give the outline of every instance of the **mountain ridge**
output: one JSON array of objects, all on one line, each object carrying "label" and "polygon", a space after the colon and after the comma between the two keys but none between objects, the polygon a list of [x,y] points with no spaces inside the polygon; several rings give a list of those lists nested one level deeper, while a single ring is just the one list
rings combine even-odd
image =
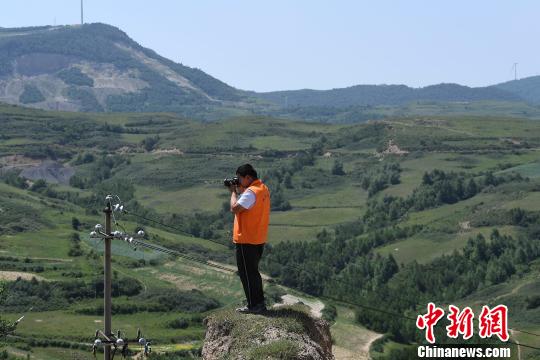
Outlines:
[{"label": "mountain ridge", "polygon": [[[161,111],[185,112],[187,107],[201,108],[226,106],[228,101],[238,105],[243,97],[242,93],[198,69],[175,63],[160,56],[152,50],[142,47],[120,30],[112,26],[99,23],[75,26],[25,28],[4,30],[0,34],[0,100],[9,103],[22,104],[45,109],[55,109],[77,111],[131,111],[138,112]],[[71,71],[71,76],[60,78],[61,71]],[[21,100],[23,92],[34,94]],[[86,84],[80,82],[80,78],[91,78]]]},{"label": "mountain ridge", "polygon": [[283,97],[287,97],[287,106],[335,106],[339,107],[352,106],[400,105],[413,101],[442,101],[472,101],[485,100],[518,101],[523,99],[512,92],[501,89],[490,87],[474,88],[452,83],[443,83],[419,88],[414,88],[403,85],[355,85],[350,87],[327,90],[314,90],[310,89],[261,93],[257,94],[262,98],[277,104],[284,101]]},{"label": "mountain ridge", "polygon": [[361,121],[388,116],[383,110],[372,111],[371,107],[390,106],[399,108],[419,102],[449,103],[490,101],[517,104],[522,115],[533,110],[524,107],[540,105],[540,76],[532,77],[485,87],[471,87],[450,83],[435,84],[420,88],[414,88],[404,85],[358,85],[327,90],[302,89],[265,92],[246,91],[235,88],[197,68],[174,62],[139,44],[120,29],[106,24],[96,23],[82,25],[60,26],[43,26],[0,29],[0,102],[50,110],[94,112],[172,112],[198,119],[210,119],[255,114],[334,122]]}]

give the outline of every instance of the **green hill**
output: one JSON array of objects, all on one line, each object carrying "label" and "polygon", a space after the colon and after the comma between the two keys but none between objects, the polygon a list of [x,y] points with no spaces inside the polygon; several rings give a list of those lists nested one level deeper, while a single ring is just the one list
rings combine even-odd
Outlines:
[{"label": "green hill", "polygon": [[[198,259],[206,259],[235,268],[230,242],[231,217],[227,209],[228,194],[221,183],[240,163],[252,162],[272,191],[272,213],[268,246],[262,261],[264,272],[284,287],[267,286],[271,300],[292,289],[322,299],[335,322],[332,326],[336,348],[348,353],[368,350],[377,336],[361,326],[388,335],[372,346],[373,357],[383,358],[404,350],[404,344],[422,339],[412,323],[368,310],[373,306],[414,317],[425,310],[427,301],[474,306],[504,302],[509,306],[511,328],[540,333],[537,295],[539,250],[540,122],[506,117],[435,116],[394,118],[382,121],[350,125],[310,123],[253,116],[203,123],[168,113],[130,113],[94,114],[44,111],[1,104],[0,121],[4,130],[0,135],[0,273],[7,284],[9,301],[1,304],[2,319],[15,320],[33,304],[39,304],[26,316],[7,346],[11,354],[31,352],[38,359],[67,359],[89,355],[87,344],[101,325],[101,245],[87,237],[94,224],[103,222],[101,211],[105,194],[118,193],[128,210],[144,218],[122,214],[117,221],[130,231],[143,226],[150,241]],[[218,309],[235,307],[243,295],[236,275],[183,259],[173,259],[160,253],[132,249],[122,241],[113,246],[116,289],[113,325],[132,336],[138,326],[155,342],[156,352],[197,351],[202,345],[205,329],[200,320]],[[46,167],[50,161],[74,172],[68,184],[40,180],[47,172],[28,170]],[[535,346],[532,336],[514,331],[511,339]],[[523,349],[523,356],[535,354],[533,349]]]},{"label": "green hill", "polygon": [[160,56],[153,51],[142,47],[117,28],[103,24],[88,24],[80,26],[69,26],[4,29],[0,30],[0,88],[4,89],[1,101],[24,104],[46,109],[59,109],[85,111],[172,111],[187,114],[198,114],[206,108],[217,110],[236,104],[245,99],[242,93],[198,69],[173,62]]},{"label": "green hill", "polygon": [[296,90],[261,93],[239,90],[207,74],[202,70],[171,61],[140,45],[119,29],[109,25],[96,23],[70,26],[49,26],[0,29],[0,101],[35,108],[83,112],[173,112],[193,119],[214,120],[229,117],[258,115],[333,123],[354,123],[397,116],[460,115],[497,115],[540,119],[536,81],[534,77],[488,87],[472,88],[455,84],[441,84],[412,89],[404,85],[358,85],[346,88],[326,90]]},{"label": "green hill", "polygon": [[493,87],[505,91],[510,92],[529,102],[536,104],[540,104],[540,76],[534,76],[503,83],[492,86]]},{"label": "green hill", "polygon": [[296,107],[322,106],[333,107],[366,106],[391,105],[403,105],[411,102],[424,101],[434,101],[445,102],[495,100],[500,101],[519,101],[523,98],[506,91],[494,88],[472,88],[455,84],[439,84],[416,89],[403,85],[358,85],[346,88],[327,90],[300,90],[271,92],[258,94],[261,98],[283,106],[286,101],[287,106]]}]

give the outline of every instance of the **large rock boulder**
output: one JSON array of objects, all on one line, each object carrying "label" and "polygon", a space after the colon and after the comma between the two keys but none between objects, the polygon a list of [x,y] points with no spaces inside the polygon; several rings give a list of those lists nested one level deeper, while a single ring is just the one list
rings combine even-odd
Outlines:
[{"label": "large rock boulder", "polygon": [[329,324],[325,320],[312,318],[301,306],[296,306],[269,310],[265,315],[244,314],[238,313],[233,310],[226,310],[215,313],[204,319],[207,329],[202,354],[204,360],[231,359],[278,359],[323,360],[334,359],[332,352],[332,343]]}]

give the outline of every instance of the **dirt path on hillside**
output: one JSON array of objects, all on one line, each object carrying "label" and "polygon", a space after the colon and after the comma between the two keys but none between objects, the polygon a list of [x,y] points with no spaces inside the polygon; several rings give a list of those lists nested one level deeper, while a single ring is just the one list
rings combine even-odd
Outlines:
[{"label": "dirt path on hillside", "polygon": [[516,286],[509,292],[498,296],[493,299],[493,301],[496,301],[502,298],[508,297],[509,296],[514,295],[523,287],[535,281],[536,280],[532,280],[530,281],[524,282]]},{"label": "dirt path on hillside", "polygon": [[18,259],[25,259],[27,258],[33,260],[43,260],[57,262],[73,262],[73,259],[58,258],[42,257],[31,257],[19,256],[15,256],[7,255]]},{"label": "dirt path on hillside", "polygon": [[343,329],[347,331],[347,348],[339,345],[333,345],[333,353],[336,360],[343,360],[360,359],[364,360],[371,359],[369,353],[372,343],[383,336],[383,334],[376,333],[365,329],[362,329],[354,325],[348,325]]},{"label": "dirt path on hillside", "polygon": [[366,359],[370,359],[369,351],[374,341],[382,337],[383,335],[365,328],[358,324],[355,319],[355,311],[350,308],[342,306],[337,306],[338,315],[335,322],[331,328],[332,337],[334,340],[333,353],[336,360]]},{"label": "dirt path on hillside", "polygon": [[416,126],[432,128],[447,130],[448,131],[463,134],[470,136],[476,136],[476,134],[464,130],[460,130],[449,127],[442,125],[425,122],[420,123],[416,122],[412,123],[408,123],[397,121],[385,121],[383,120],[382,122],[390,124],[398,124],[404,126],[411,127]]},{"label": "dirt path on hillside", "polygon": [[310,312],[312,316],[318,318],[322,318],[322,311],[324,308],[324,304],[319,300],[311,300],[290,294],[285,295],[281,296],[282,302],[274,305],[274,307],[277,307],[289,305],[293,305],[298,303],[302,303],[310,308]]},{"label": "dirt path on hillside", "polygon": [[517,348],[518,360],[522,360],[521,351],[521,347],[519,342],[514,336],[514,332],[511,328],[509,331],[511,336],[514,340],[517,346]]},{"label": "dirt path on hillside", "polygon": [[27,272],[7,271],[0,271],[0,280],[13,281],[17,280],[19,277],[24,280],[31,280],[34,276],[37,280],[42,281],[46,281],[46,279],[38,275],[31,273]]}]

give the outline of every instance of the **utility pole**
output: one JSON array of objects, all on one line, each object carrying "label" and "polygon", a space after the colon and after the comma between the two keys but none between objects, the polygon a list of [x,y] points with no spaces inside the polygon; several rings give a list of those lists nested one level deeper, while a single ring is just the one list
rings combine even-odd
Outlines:
[{"label": "utility pole", "polygon": [[517,66],[518,64],[519,63],[515,62],[513,67],[514,67],[515,80],[517,80]]},{"label": "utility pole", "polygon": [[[105,231],[106,237],[104,237],[104,246],[105,244],[104,253],[104,332],[107,337],[112,337],[112,314],[111,309],[112,309],[111,286],[111,244],[113,236],[112,235],[112,227],[111,216],[112,212],[110,200],[108,200],[106,207],[103,211],[105,214],[106,219],[105,226]],[[111,360],[111,344],[106,344],[104,348],[104,360]]]},{"label": "utility pole", "polygon": [[[98,348],[103,348],[104,354],[104,360],[111,360],[119,349],[125,359],[128,353],[128,343],[134,341],[139,343],[139,345],[144,346],[144,354],[147,355],[151,352],[150,342],[141,337],[140,328],[137,334],[137,338],[133,340],[129,340],[121,335],[121,331],[119,329],[116,335],[112,333],[112,264],[111,260],[112,254],[111,244],[113,239],[119,239],[123,240],[131,246],[138,242],[135,238],[117,230],[112,231],[112,219],[117,226],[117,221],[113,214],[114,211],[124,212],[124,206],[120,204],[120,198],[116,195],[106,195],[106,207],[102,210],[105,214],[105,227],[104,232],[101,224],[96,224],[93,231],[89,234],[91,238],[104,240],[104,331],[96,330],[94,343],[92,347],[92,351],[95,357]],[[140,229],[134,237],[144,237],[144,231]],[[119,202],[113,208],[111,201],[115,196]]]}]

